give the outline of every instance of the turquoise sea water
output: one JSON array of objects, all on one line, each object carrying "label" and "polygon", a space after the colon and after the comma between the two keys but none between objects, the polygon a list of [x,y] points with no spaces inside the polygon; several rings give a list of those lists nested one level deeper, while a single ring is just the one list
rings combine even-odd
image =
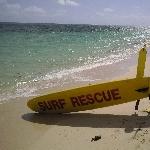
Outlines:
[{"label": "turquoise sea water", "polygon": [[105,65],[109,65],[129,58],[133,56],[137,51],[140,46],[145,42],[150,42],[150,27],[140,27],[118,26],[103,26],[81,25],[69,25],[47,24],[14,24],[0,23],[0,101],[7,100],[18,97],[25,97],[32,96],[37,94],[39,90],[46,88],[56,87],[63,86],[63,84],[72,80],[77,81],[87,80],[86,75],[81,77],[80,75],[76,76],[75,73],[79,72],[96,67]]}]

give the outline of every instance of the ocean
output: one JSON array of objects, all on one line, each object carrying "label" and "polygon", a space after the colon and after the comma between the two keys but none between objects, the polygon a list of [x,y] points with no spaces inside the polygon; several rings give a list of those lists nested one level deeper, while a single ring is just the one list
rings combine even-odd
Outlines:
[{"label": "ocean", "polygon": [[17,98],[33,96],[37,96],[41,90],[62,87],[71,82],[79,82],[95,80],[98,80],[82,74],[82,71],[92,69],[101,66],[105,66],[121,62],[130,58],[137,53],[139,48],[142,47],[145,42],[150,42],[150,27],[117,26],[82,25],[58,24],[32,24],[10,23],[0,23],[0,102]]}]

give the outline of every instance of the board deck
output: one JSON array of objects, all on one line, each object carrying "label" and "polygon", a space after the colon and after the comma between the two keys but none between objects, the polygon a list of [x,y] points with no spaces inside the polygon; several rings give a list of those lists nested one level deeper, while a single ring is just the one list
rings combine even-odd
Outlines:
[{"label": "board deck", "polygon": [[[148,96],[150,77],[145,77],[143,78],[137,78],[118,81],[116,81],[100,84],[92,85],[84,87],[77,88],[50,94],[34,98],[28,101],[27,106],[34,111],[38,112],[49,113],[63,113],[81,111],[99,108],[115,105],[129,102],[144,98]],[[141,89],[148,89],[142,91]]]}]

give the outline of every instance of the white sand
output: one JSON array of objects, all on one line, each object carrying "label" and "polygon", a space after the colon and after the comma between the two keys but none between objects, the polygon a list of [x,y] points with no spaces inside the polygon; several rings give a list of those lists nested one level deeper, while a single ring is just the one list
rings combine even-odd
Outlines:
[{"label": "white sand", "polygon": [[[91,150],[100,149],[107,150],[116,149],[123,150],[130,149],[134,150],[139,149],[149,149],[150,141],[150,118],[147,113],[141,111],[147,107],[149,103],[147,99],[141,101],[141,104],[139,108],[138,116],[134,115],[135,111],[134,110],[135,102],[133,102],[121,105],[88,111],[71,114],[57,115],[49,115],[51,114],[44,115],[36,114],[30,111],[26,106],[26,101],[15,100],[6,104],[0,105],[0,111],[1,115],[0,120],[0,150],[39,150],[43,149],[56,150],[70,150],[82,149]],[[100,140],[91,142],[91,139],[96,136],[101,136]]]},{"label": "white sand", "polygon": [[[87,111],[72,114],[54,115],[46,114],[48,115],[43,115],[37,114],[28,109],[26,105],[27,100],[19,99],[14,100],[0,105],[0,150],[94,150],[98,149],[107,150],[128,150],[145,150],[149,149],[150,143],[150,118],[146,112],[141,112],[150,105],[148,98],[141,101],[139,108],[138,116],[134,115],[135,111],[134,108],[135,102],[128,103],[105,108]],[[121,78],[131,78],[135,76],[136,67],[131,67],[127,72],[119,75],[115,78],[113,77],[115,80]],[[150,66],[148,65],[150,61],[147,61],[146,68],[146,75],[150,75]],[[101,136],[100,140],[91,142],[91,139],[96,136]],[[110,76],[106,79],[112,79]]]}]

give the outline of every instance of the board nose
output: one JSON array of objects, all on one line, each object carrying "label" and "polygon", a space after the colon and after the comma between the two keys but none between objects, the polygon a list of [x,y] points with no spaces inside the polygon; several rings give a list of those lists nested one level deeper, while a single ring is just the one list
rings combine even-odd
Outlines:
[{"label": "board nose", "polygon": [[32,102],[33,101],[28,100],[27,104],[28,108],[29,108],[34,111],[36,110],[34,110],[34,106]]}]

